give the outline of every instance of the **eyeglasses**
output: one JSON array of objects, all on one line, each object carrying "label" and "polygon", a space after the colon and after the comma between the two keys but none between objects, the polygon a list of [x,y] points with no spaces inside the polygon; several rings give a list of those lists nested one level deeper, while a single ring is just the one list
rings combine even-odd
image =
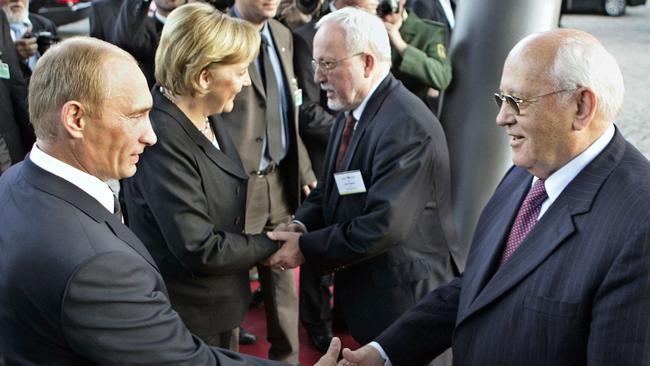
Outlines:
[{"label": "eyeglasses", "polygon": [[525,99],[510,95],[507,95],[500,92],[494,94],[495,102],[500,109],[504,100],[514,111],[516,115],[520,115],[521,111],[520,110],[522,105],[535,102],[540,98],[556,94],[565,92],[574,91],[579,88],[574,88],[572,89],[568,89],[555,91],[545,94],[528,98]]},{"label": "eyeglasses", "polygon": [[317,71],[319,67],[325,72],[329,72],[336,68],[339,64],[348,59],[365,54],[365,52],[360,52],[355,54],[338,60],[332,61],[325,61],[321,60],[321,61],[312,60],[311,62],[312,68],[315,72]]}]

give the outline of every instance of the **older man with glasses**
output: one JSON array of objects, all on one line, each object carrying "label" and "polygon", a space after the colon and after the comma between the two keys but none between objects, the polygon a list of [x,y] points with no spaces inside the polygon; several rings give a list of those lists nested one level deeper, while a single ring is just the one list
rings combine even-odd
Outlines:
[{"label": "older man with glasses", "polygon": [[390,74],[391,50],[387,34],[381,19],[362,10],[349,7],[330,13],[318,22],[313,54],[316,81],[326,93],[329,108],[342,112],[335,123],[326,154],[325,171],[316,188],[297,211],[292,225],[279,228],[290,232],[272,232],[269,237],[285,242],[281,249],[270,259],[271,265],[279,267],[295,267],[305,261],[322,273],[334,272],[335,300],[339,305],[353,337],[360,342],[369,342],[429,291],[450,279],[456,266],[462,267],[464,256],[458,245],[452,217],[448,152],[443,130],[435,117],[423,102]]},{"label": "older man with glasses", "polygon": [[452,347],[455,365],[525,365],[529,366],[650,365],[650,323],[647,313],[650,303],[650,162],[624,139],[613,123],[622,105],[624,92],[623,79],[616,61],[593,36],[581,31],[561,29],[528,36],[517,44],[506,59],[499,92],[494,96],[499,109],[496,121],[510,138],[514,165],[502,180],[479,219],[463,276],[433,291],[372,343],[356,351],[344,350],[345,365],[424,365],[444,349]]}]

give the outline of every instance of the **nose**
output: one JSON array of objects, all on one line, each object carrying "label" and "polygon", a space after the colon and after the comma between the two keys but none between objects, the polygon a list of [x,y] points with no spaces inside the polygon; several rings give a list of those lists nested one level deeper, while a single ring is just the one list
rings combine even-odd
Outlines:
[{"label": "nose", "polygon": [[512,109],[508,105],[508,103],[503,102],[499,108],[498,113],[496,117],[496,125],[503,127],[507,125],[511,124],[515,122],[515,116]]},{"label": "nose", "polygon": [[250,86],[251,84],[250,74],[249,74],[248,70],[246,70],[243,81],[243,85],[246,86]]},{"label": "nose", "polygon": [[157,141],[157,137],[153,129],[148,115],[144,124],[144,133],[143,133],[141,138],[141,142],[147,146],[151,146],[155,144]]},{"label": "nose", "polygon": [[322,71],[320,70],[323,69],[319,66],[314,69],[314,81],[317,85],[318,84],[326,82],[326,74]]}]

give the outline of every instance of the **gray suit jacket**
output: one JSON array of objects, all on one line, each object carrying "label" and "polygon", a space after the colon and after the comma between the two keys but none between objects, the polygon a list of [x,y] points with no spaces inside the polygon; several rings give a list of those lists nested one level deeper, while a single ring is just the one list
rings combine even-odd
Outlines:
[{"label": "gray suit jacket", "polygon": [[38,167],[28,159],[8,170],[0,179],[0,221],[2,225],[0,237],[0,351],[8,364],[55,365],[271,365],[276,363],[209,347],[189,332],[176,312],[172,310],[163,280],[154,261],[138,238],[100,203],[72,184]]},{"label": "gray suit jacket", "polygon": [[[269,19],[268,23],[283,70],[285,85],[289,87],[290,104],[288,120],[289,149],[287,154],[280,164],[280,174],[282,174],[285,192],[289,200],[288,204],[292,212],[297,208],[300,202],[301,183],[306,184],[317,180],[311,169],[309,157],[298,132],[298,115],[294,94],[298,87],[294,73],[293,60],[293,46],[291,32],[284,25],[273,19]],[[234,100],[234,108],[232,112],[223,114],[224,126],[234,141],[237,147],[245,170],[251,176],[258,168],[262,154],[263,140],[266,129],[265,111],[266,107],[266,100],[263,81],[253,61],[248,69],[252,85],[243,88]]]},{"label": "gray suit jacket", "polygon": [[613,141],[570,183],[542,217],[506,264],[497,269],[504,243],[522,200],[530,187],[532,176],[524,169],[514,168],[507,174],[484,209],[479,219],[464,276],[434,291],[378,338],[394,365],[423,365],[447,347],[452,346],[455,365],[545,365],[568,366],[593,365],[650,365],[650,247],[650,163],[617,132]]},{"label": "gray suit jacket", "polygon": [[413,288],[417,282],[425,292],[453,278],[453,262],[463,269],[464,253],[457,240],[452,214],[448,152],[444,133],[438,121],[423,103],[392,76],[388,75],[371,97],[357,125],[342,163],[342,171],[360,170],[367,192],[340,196],[333,177],[344,122],[342,117],[336,122],[327,152],[326,171],[318,185],[296,213],[296,218],[305,224],[309,232],[300,238],[300,248],[307,261],[327,272],[335,271],[335,295],[352,335],[360,342],[367,342],[376,336],[418,300],[423,294]]}]

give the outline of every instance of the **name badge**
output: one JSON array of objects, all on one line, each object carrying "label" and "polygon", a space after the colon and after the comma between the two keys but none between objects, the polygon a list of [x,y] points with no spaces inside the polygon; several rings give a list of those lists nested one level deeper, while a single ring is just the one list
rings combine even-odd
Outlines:
[{"label": "name badge", "polygon": [[294,91],[294,99],[296,107],[300,107],[301,106],[303,102],[302,89],[298,89]]},{"label": "name badge", "polygon": [[8,64],[4,63],[5,62],[0,61],[0,78],[3,79],[8,79],[10,78],[10,74]]},{"label": "name badge", "polygon": [[341,196],[360,193],[366,193],[366,188],[362,176],[359,170],[358,170],[344,172],[334,173],[334,178],[337,185],[338,191]]}]

